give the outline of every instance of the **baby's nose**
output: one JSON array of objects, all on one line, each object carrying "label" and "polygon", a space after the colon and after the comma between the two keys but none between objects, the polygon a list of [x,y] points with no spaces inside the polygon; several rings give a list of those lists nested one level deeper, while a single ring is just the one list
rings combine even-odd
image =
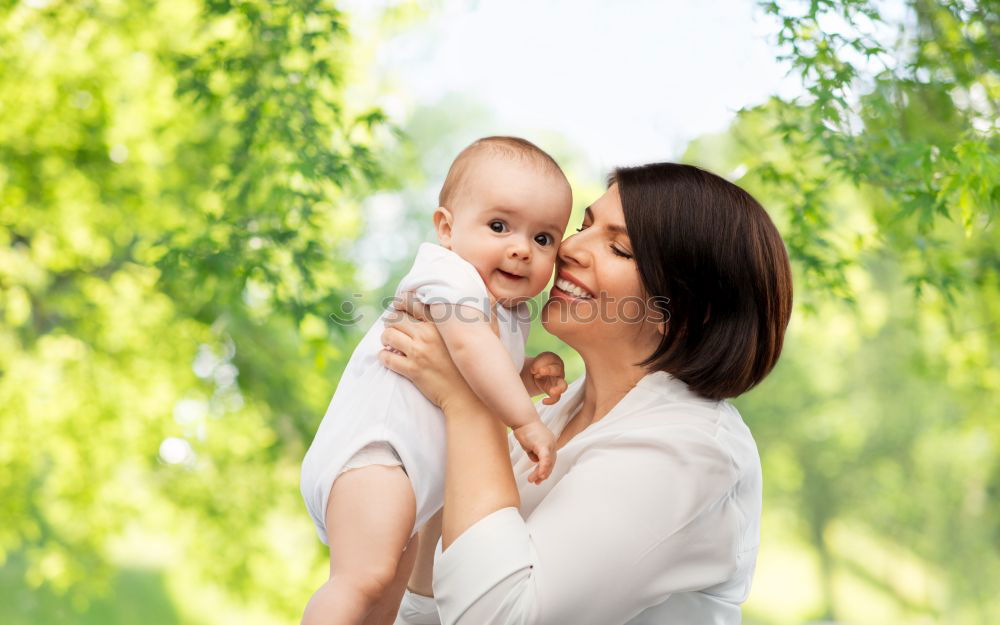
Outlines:
[{"label": "baby's nose", "polygon": [[528,260],[530,257],[530,246],[523,244],[517,244],[511,246],[508,250],[508,254],[510,257],[524,260]]}]

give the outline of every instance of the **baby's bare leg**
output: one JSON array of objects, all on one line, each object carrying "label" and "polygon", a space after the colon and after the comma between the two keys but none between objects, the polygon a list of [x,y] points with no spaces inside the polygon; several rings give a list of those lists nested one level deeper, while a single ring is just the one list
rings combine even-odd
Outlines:
[{"label": "baby's bare leg", "polygon": [[417,554],[418,535],[414,535],[409,541],[397,567],[396,574],[378,602],[369,613],[363,625],[393,625],[396,621],[404,591]]},{"label": "baby's bare leg", "polygon": [[370,465],[345,472],[337,478],[332,487],[326,512],[326,526],[331,555],[330,579],[316,591],[306,607],[302,620],[302,625],[360,625],[392,585],[415,521],[416,504],[408,477],[400,466]]}]

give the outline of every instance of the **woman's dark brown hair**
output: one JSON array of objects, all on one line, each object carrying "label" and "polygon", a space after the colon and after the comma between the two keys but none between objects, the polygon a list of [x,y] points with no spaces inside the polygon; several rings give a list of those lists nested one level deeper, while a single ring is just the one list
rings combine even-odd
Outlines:
[{"label": "woman's dark brown hair", "polygon": [[787,253],[777,229],[761,205],[748,192],[718,176],[694,166],[671,163],[658,163],[615,169],[609,182],[618,186],[628,234],[646,295],[665,303],[670,318],[660,344],[642,365],[667,372],[688,384],[691,390],[711,400],[735,397],[754,387],[772,370],[780,354],[792,304],[792,281]]}]

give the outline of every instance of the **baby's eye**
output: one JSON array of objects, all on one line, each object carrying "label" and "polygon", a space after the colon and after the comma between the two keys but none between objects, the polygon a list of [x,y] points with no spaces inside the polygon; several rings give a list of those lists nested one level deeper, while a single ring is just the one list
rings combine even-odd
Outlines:
[{"label": "baby's eye", "polygon": [[546,246],[551,245],[554,241],[553,237],[546,233],[540,233],[534,237],[535,242],[542,246]]},{"label": "baby's eye", "polygon": [[493,220],[488,223],[491,230],[497,233],[502,233],[507,231],[507,225],[501,220]]}]

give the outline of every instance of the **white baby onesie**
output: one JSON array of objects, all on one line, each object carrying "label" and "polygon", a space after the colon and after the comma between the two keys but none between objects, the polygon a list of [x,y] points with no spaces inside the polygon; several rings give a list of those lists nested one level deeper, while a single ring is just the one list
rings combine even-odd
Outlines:
[{"label": "white baby onesie", "polygon": [[[300,489],[321,541],[326,545],[325,514],[330,488],[348,460],[358,451],[372,443],[387,442],[396,452],[411,482],[416,500],[416,517],[412,535],[443,505],[443,496],[446,435],[442,413],[408,380],[384,367],[378,360],[386,310],[370,328],[352,354],[312,443],[302,462]],[[411,290],[423,304],[440,303],[459,304],[473,318],[472,310],[486,313],[490,306],[489,292],[475,267],[455,253],[436,244],[422,243],[411,269],[397,287],[396,297]],[[525,344],[530,324],[528,307],[522,303],[516,309],[495,306],[501,341],[511,357],[511,362],[495,363],[495,367],[513,367],[520,372],[525,356]]]}]

